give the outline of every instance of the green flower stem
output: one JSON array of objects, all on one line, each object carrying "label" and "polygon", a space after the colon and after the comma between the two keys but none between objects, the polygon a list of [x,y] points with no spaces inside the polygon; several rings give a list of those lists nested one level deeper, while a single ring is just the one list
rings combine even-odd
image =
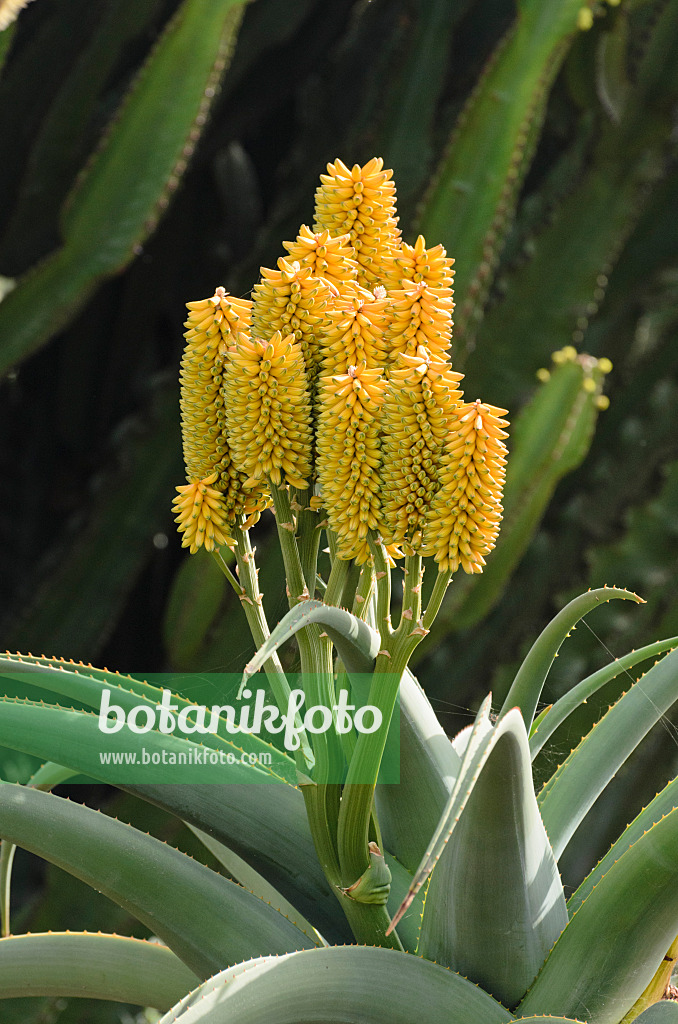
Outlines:
[{"label": "green flower stem", "polygon": [[292,489],[291,510],[297,514],[297,540],[301,564],[304,577],[310,596],[314,596],[317,573],[317,566],[318,554],[321,531],[319,514],[311,509],[310,504],[312,493],[311,487],[303,490]]},{"label": "green flower stem", "polygon": [[[220,550],[216,549],[211,553],[227,579],[235,581],[237,593],[241,602],[255,645],[258,649],[269,636],[270,632],[263,607],[262,598],[258,584],[258,574],[248,532],[238,528],[235,532],[236,544],[236,558],[238,569],[238,580],[233,576]],[[273,653],[264,665],[264,671],[270,684],[272,693],[281,712],[285,713],[291,690],[277,653]],[[313,751],[303,728],[300,733],[300,747],[294,753],[296,765],[301,771],[307,771],[314,763]],[[297,715],[295,725],[300,728],[301,724]]]},{"label": "green flower stem", "polygon": [[223,574],[238,597],[241,598],[243,593],[243,588],[238,579],[233,573],[225,559],[220,548],[215,548],[211,553]]},{"label": "green flower stem", "polygon": [[[343,762],[343,756],[337,736],[333,732],[315,734],[313,749],[315,761],[312,780],[305,778],[301,779],[309,824],[319,860],[330,883],[336,887],[340,875],[336,841],[340,794],[339,783],[329,783],[334,769],[336,773]],[[332,664],[332,645],[328,638],[321,637],[319,627],[310,625],[297,633],[300,653],[302,677],[307,706],[321,705],[331,707],[335,703]],[[288,492],[269,481],[276,515],[278,534],[284,562],[291,608],[309,595],[295,534],[295,524]]]},{"label": "green flower stem", "polygon": [[374,575],[372,566],[366,563],[361,568],[360,575],[353,602],[352,612],[356,617],[364,620],[368,614],[370,605],[370,600],[374,586]]},{"label": "green flower stem", "polygon": [[324,598],[324,603],[333,606],[339,606],[343,595],[345,586],[348,578],[350,565],[348,561],[335,557],[331,569]]},{"label": "green flower stem", "polygon": [[368,536],[368,541],[374,562],[375,575],[377,594],[377,603],[376,608],[377,626],[383,639],[392,633],[390,616],[391,600],[391,575],[386,553],[383,543],[375,538],[371,530]]},{"label": "green flower stem", "polygon": [[[309,597],[309,589],[306,582],[296,538],[296,523],[291,507],[289,491],[284,487],[279,487],[268,479],[274,506],[279,541],[283,557],[288,587],[288,597],[290,608]],[[315,580],[315,572],[312,578]]]},{"label": "green flower stem", "polygon": [[390,924],[390,917],[385,906],[357,902],[342,894],[340,901],[350,926],[358,942],[369,945],[389,947],[401,951],[405,951],[395,930],[387,936],[386,932]]},{"label": "green flower stem", "polygon": [[7,840],[0,841],[0,933],[3,938],[11,935],[10,912],[10,894],[12,867],[16,846]]},{"label": "green flower stem", "polygon": [[423,616],[422,624],[425,629],[429,630],[441,606],[444,597],[452,577],[452,572],[448,570],[443,572],[438,572],[428,604]]},{"label": "green flower stem", "polygon": [[421,620],[423,568],[421,554],[406,555],[404,573],[404,587],[401,617],[397,631],[398,635],[409,632],[412,626],[416,626]]},{"label": "green flower stem", "polygon": [[348,886],[363,874],[369,862],[367,849],[370,818],[373,808],[373,795],[385,747],[388,730],[397,698],[400,680],[409,656],[409,645],[401,639],[393,637],[391,641],[391,651],[383,650],[377,658],[368,701],[380,709],[384,726],[379,732],[372,734],[361,733],[358,737],[343,792],[339,818],[338,843],[344,885]]}]

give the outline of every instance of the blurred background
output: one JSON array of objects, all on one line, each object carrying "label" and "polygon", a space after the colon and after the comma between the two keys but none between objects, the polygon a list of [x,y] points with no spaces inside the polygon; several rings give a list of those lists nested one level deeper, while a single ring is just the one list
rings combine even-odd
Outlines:
[{"label": "blurred background", "polygon": [[[488,571],[479,578],[454,580],[438,622],[414,668],[450,733],[465,725],[489,688],[500,702],[514,671],[538,632],[565,602],[587,588],[609,584],[637,591],[648,603],[612,602],[588,618],[566,643],[548,681],[547,701],[613,657],[678,631],[678,170],[676,163],[678,0],[622,0],[618,3],[525,0],[259,0],[246,6],[222,0],[35,0],[0,37],[0,499],[0,635],[4,647],[88,661],[135,674],[164,670],[239,671],[250,654],[242,612],[210,558],[182,551],[170,508],[175,486],[183,482],[177,387],[186,301],[210,296],[218,284],[243,297],[313,214],[314,189],[327,161],[364,162],[378,154],[395,173],[401,229],[411,244],[420,232],[456,259],[454,367],[466,373],[465,394],[510,409],[516,474],[509,467],[504,531]],[[572,882],[656,789],[676,772],[676,729],[665,720],[630,763],[562,867]],[[284,614],[286,596],[270,521],[256,530],[257,559],[270,622]],[[587,389],[588,361],[552,365],[551,355],[567,346],[614,365],[604,384],[609,410]],[[610,685],[543,755],[558,760],[624,685]],[[3,776],[21,778],[26,765],[6,751]]]}]

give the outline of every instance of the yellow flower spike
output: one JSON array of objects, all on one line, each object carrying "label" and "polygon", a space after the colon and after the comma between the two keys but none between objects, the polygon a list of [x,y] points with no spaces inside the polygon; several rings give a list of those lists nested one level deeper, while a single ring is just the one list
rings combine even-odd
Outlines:
[{"label": "yellow flower spike", "polygon": [[451,297],[454,277],[453,259],[447,257],[446,251],[441,243],[427,250],[424,237],[419,235],[414,246],[404,243],[395,251],[384,280],[385,287],[390,290],[404,287],[406,282],[416,284],[423,281],[429,288],[448,290]]},{"label": "yellow flower spike", "polygon": [[236,464],[248,477],[248,483],[255,483],[268,476],[277,486],[285,483],[302,488],[307,486],[311,475],[311,405],[302,349],[291,333],[284,337],[278,331],[267,341],[240,335],[235,346],[228,354],[229,365],[224,391],[227,407],[229,444]]},{"label": "yellow flower spike", "polygon": [[302,268],[309,268],[314,277],[321,277],[341,290],[344,283],[357,280],[358,266],[354,251],[350,244],[348,235],[332,237],[328,230],[314,233],[306,224],[302,226],[295,242],[282,242],[283,246],[288,252],[289,260],[298,262]]},{"label": "yellow flower spike", "polygon": [[329,325],[320,340],[320,352],[322,359],[322,371],[324,375],[347,374],[349,366],[356,366],[364,363],[369,369],[383,366],[386,358],[384,332],[389,322],[388,303],[385,290],[378,287],[372,292],[350,281],[346,284],[328,312]]},{"label": "yellow flower spike", "polygon": [[303,267],[296,261],[289,261],[280,257],[277,271],[261,267],[262,281],[253,288],[254,303],[252,317],[252,332],[257,338],[268,339],[278,331],[285,337],[291,334],[300,344],[310,384],[314,381],[319,361],[318,337],[326,325],[326,312],[328,304],[334,301],[336,289],[325,280],[314,276],[310,266]]},{"label": "yellow flower spike", "polygon": [[179,532],[186,534],[182,543],[194,553],[202,544],[210,551],[217,545],[228,543],[238,515],[242,513],[256,518],[267,503],[262,489],[246,489],[244,475],[233,466],[227,443],[225,410],[222,392],[226,353],[240,331],[248,327],[252,302],[231,297],[220,286],[211,298],[186,304],[189,311],[185,345],[180,374],[181,394],[180,401],[183,449],[188,484],[177,488],[178,496],[174,502]]},{"label": "yellow flower spike", "polygon": [[319,404],[320,411],[317,441],[319,483],[330,526],[338,537],[338,555],[342,560],[355,559],[360,565],[369,558],[368,529],[379,529],[379,518],[380,412],[384,396],[385,382],[381,368],[369,368],[363,365],[349,367],[347,373],[320,377]]},{"label": "yellow flower spike", "polygon": [[184,335],[187,341],[195,340],[196,344],[207,343],[218,335],[229,344],[233,341],[235,334],[241,331],[248,331],[251,325],[252,301],[248,299],[240,299],[229,295],[223,287],[218,287],[211,298],[187,303],[189,315],[185,325],[188,329]]},{"label": "yellow flower spike", "polygon": [[387,335],[386,341],[391,361],[400,353],[414,355],[421,344],[427,348],[433,357],[439,360],[449,360],[448,352],[452,333],[452,310],[454,305],[448,289],[432,289],[423,280],[389,292],[390,307],[392,318]]},{"label": "yellow flower spike", "polygon": [[391,260],[394,247],[400,243],[395,204],[395,185],[392,180],[393,171],[383,169],[383,159],[375,157],[362,167],[356,164],[350,171],[340,159],[327,166],[327,174],[320,174],[321,183],[316,192],[315,232],[326,230],[333,236],[347,234],[359,265],[358,280],[360,284],[370,287],[381,280],[385,269]]},{"label": "yellow flower spike", "polygon": [[503,510],[501,502],[505,474],[506,452],[504,427],[508,425],[502,417],[506,411],[478,401],[459,405],[452,418],[450,436],[442,457],[439,474],[440,487],[432,502],[426,520],[422,553],[434,557],[441,571],[454,571],[460,566],[468,573],[480,573],[485,563],[484,558],[495,547]]},{"label": "yellow flower spike", "polygon": [[406,554],[411,554],[420,548],[426,515],[438,487],[439,466],[443,450],[450,433],[450,427],[461,392],[457,386],[463,375],[452,371],[446,362],[433,359],[424,347],[420,347],[414,356],[399,354],[395,368],[391,370],[382,413],[383,430],[382,447],[382,535],[385,543],[401,545]]}]

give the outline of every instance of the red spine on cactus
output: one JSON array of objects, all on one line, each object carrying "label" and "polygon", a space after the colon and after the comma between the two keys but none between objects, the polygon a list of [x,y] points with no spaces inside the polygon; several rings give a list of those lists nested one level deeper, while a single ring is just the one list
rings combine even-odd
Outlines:
[{"label": "red spine on cactus", "polygon": [[291,334],[285,337],[277,332],[267,341],[240,335],[234,347],[228,353],[229,366],[225,382],[229,442],[235,464],[248,476],[248,483],[255,483],[268,476],[276,485],[287,483],[300,488],[307,487],[311,474],[311,405],[302,350]]},{"label": "red spine on cactus", "polygon": [[283,242],[283,246],[288,252],[288,260],[298,262],[302,269],[309,268],[313,277],[321,277],[340,289],[346,282],[357,280],[358,266],[354,251],[350,244],[348,234],[332,237],[327,230],[314,233],[307,225],[302,226],[295,242]]},{"label": "red spine on cactus", "polygon": [[420,550],[425,518],[439,486],[440,461],[461,392],[457,386],[463,375],[450,370],[449,364],[435,359],[421,346],[415,356],[398,355],[395,368],[391,370],[382,413],[383,430],[381,475],[383,483],[381,495],[383,540],[389,545],[399,545],[407,555]]},{"label": "red spine on cactus", "polygon": [[477,401],[459,405],[453,416],[449,438],[442,457],[439,489],[432,502],[426,520],[422,554],[435,556],[440,571],[454,571],[460,566],[468,573],[480,573],[485,563],[484,558],[495,547],[502,515],[501,499],[505,477],[506,449],[504,439],[507,435],[503,430],[508,424],[503,417],[507,411]]},{"label": "red spine on cactus", "polygon": [[386,358],[385,331],[389,322],[388,305],[384,290],[377,287],[374,293],[354,283],[347,283],[328,311],[329,325],[319,341],[322,360],[322,371],[324,375],[347,374],[349,366],[357,366],[364,363],[368,369],[383,367]]},{"label": "red spine on cactus", "polygon": [[266,504],[262,490],[245,489],[245,477],[233,465],[227,443],[225,410],[222,392],[226,354],[239,332],[249,328],[252,302],[231,297],[221,286],[210,299],[187,303],[189,316],[186,322],[186,344],[180,373],[183,452],[188,483],[177,488],[178,493],[173,506],[179,531],[184,534],[183,543],[194,554],[201,545],[208,550],[231,541],[232,531],[238,515],[256,516]]},{"label": "red spine on cactus", "polygon": [[369,558],[368,529],[379,530],[380,450],[379,433],[381,405],[383,401],[385,383],[381,369],[369,369],[364,365],[349,367],[346,374],[320,377],[318,440],[318,475],[323,505],[327,512],[330,526],[338,536],[338,557],[364,563]]},{"label": "red spine on cactus", "polygon": [[381,281],[385,269],[392,257],[393,248],[399,244],[395,200],[395,186],[392,180],[392,170],[383,170],[383,159],[374,157],[363,168],[356,164],[350,170],[340,159],[327,166],[327,173],[320,176],[321,183],[316,193],[315,231],[327,230],[333,236],[348,234],[359,265],[358,282],[368,288]]},{"label": "red spine on cactus", "polygon": [[262,281],[253,288],[252,332],[255,337],[268,340],[276,331],[285,337],[291,334],[301,347],[309,383],[313,385],[320,359],[318,336],[326,327],[326,312],[328,304],[334,301],[336,289],[325,280],[314,276],[310,266],[303,267],[297,262],[288,261],[280,257],[277,271],[261,267]]}]

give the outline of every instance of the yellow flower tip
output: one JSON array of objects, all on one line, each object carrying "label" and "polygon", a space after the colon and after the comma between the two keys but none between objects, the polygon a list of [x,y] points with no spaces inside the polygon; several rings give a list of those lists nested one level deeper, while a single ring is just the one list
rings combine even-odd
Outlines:
[{"label": "yellow flower tip", "polygon": [[411,282],[402,280],[402,287],[389,290],[389,306],[392,318],[386,335],[386,344],[391,360],[395,359],[399,353],[413,354],[421,344],[425,347],[438,359],[450,360],[448,352],[452,334],[452,314],[453,304],[450,290],[431,287],[425,281]]},{"label": "yellow flower tip", "polygon": [[598,368],[602,374],[606,375],[610,373],[613,369],[613,365],[611,361],[607,357],[603,357],[598,360]]},{"label": "yellow flower tip", "polygon": [[217,546],[233,543],[228,531],[228,510],[223,503],[222,495],[211,486],[218,479],[215,473],[203,480],[192,480],[187,484],[176,488],[178,495],[174,500],[173,510],[178,513],[175,520],[178,525],[178,532],[184,534],[182,546],[189,547],[191,553],[195,553],[203,545],[207,551],[212,551]]},{"label": "yellow flower tip", "polygon": [[579,9],[577,16],[577,28],[582,31],[587,31],[591,29],[594,21],[592,10],[588,7],[583,7]]},{"label": "yellow flower tip", "polygon": [[327,230],[332,236],[348,235],[358,265],[358,281],[369,286],[382,278],[384,268],[390,259],[392,249],[398,242],[397,219],[395,212],[395,186],[392,180],[392,170],[383,170],[383,159],[374,158],[362,167],[356,163],[350,171],[340,159],[327,166],[327,174],[320,176],[320,185],[316,192],[315,231]]},{"label": "yellow flower tip", "polygon": [[610,404],[610,400],[608,396],[604,395],[597,395],[595,402],[596,408],[600,411],[604,411],[608,409]]},{"label": "yellow flower tip", "polygon": [[22,9],[27,6],[30,0],[0,0],[0,32],[5,29],[15,20]]},{"label": "yellow flower tip", "polygon": [[593,377],[585,377],[582,383],[583,390],[590,394],[595,394],[597,387],[596,382]]},{"label": "yellow flower tip", "polygon": [[449,437],[440,463],[439,474],[440,485],[426,516],[422,554],[433,556],[441,571],[454,571],[460,567],[467,573],[481,572],[487,555],[496,545],[502,514],[501,498],[505,476],[506,448],[504,441],[507,422],[503,417],[507,411],[476,400],[471,403],[460,403],[453,415]]},{"label": "yellow flower tip", "polygon": [[328,230],[313,232],[306,224],[302,226],[295,242],[283,242],[283,246],[287,249],[291,259],[299,264],[301,268],[309,269],[313,277],[322,278],[337,287],[349,281],[357,280],[358,266],[348,233],[332,237]]},{"label": "yellow flower tip", "polygon": [[328,310],[326,328],[319,338],[319,351],[324,375],[345,374],[349,365],[358,365],[364,362],[369,367],[382,367],[387,357],[384,336],[388,322],[388,301],[384,290],[373,292],[353,282],[348,282],[342,289],[341,293]]},{"label": "yellow flower tip", "polygon": [[224,386],[224,395],[227,407],[228,437],[234,463],[251,481],[259,481],[266,475],[276,484],[291,483],[297,487],[306,487],[312,472],[311,459],[312,438],[311,425],[311,404],[302,351],[293,334],[283,335],[278,331],[267,341],[241,335],[234,349],[228,353],[229,367]]},{"label": "yellow flower tip", "polygon": [[320,359],[319,344],[327,323],[327,308],[334,303],[337,289],[334,284],[323,277],[314,276],[313,268],[309,265],[304,265],[298,260],[287,260],[281,257],[275,270],[261,267],[261,281],[253,288],[254,301],[252,319],[252,332],[257,338],[267,339],[277,332],[286,337],[290,335],[300,344],[309,384],[313,384]]}]

